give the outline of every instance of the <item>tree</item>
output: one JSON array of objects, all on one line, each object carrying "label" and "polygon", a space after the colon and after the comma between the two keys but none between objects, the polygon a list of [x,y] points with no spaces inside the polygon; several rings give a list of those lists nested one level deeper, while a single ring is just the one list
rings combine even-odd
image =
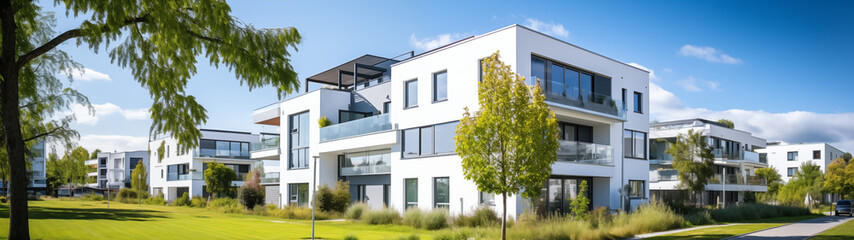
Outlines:
[{"label": "tree", "polygon": [[734,123],[730,120],[724,119],[720,119],[716,122],[723,124],[724,124],[728,127],[726,128],[734,129]]},{"label": "tree", "polygon": [[247,175],[244,180],[244,184],[238,190],[238,198],[241,203],[249,209],[253,209],[257,205],[263,205],[265,196],[264,190],[260,184],[261,176],[260,170],[256,168],[250,171]]},{"label": "tree", "polygon": [[213,197],[216,198],[218,193],[225,193],[231,190],[231,183],[236,177],[235,172],[230,168],[222,164],[216,162],[208,163],[208,169],[204,171],[204,179],[207,186],[207,191],[213,194]]},{"label": "tree", "polygon": [[772,194],[777,192],[781,186],[782,178],[778,172],[773,166],[769,166],[769,167],[757,169],[753,172],[758,176],[762,178],[765,182],[767,186],[767,192]]},{"label": "tree", "polygon": [[538,81],[536,86],[526,86],[524,78],[515,73],[499,59],[501,55],[497,52],[483,60],[483,78],[478,87],[478,97],[480,109],[472,114],[466,106],[464,115],[456,130],[456,152],[462,159],[462,167],[465,179],[473,181],[481,192],[499,194],[503,197],[502,228],[502,240],[506,237],[506,221],[507,195],[521,192],[523,197],[534,198],[540,195],[540,189],[551,173],[551,166],[557,159],[558,142],[557,121],[553,113],[544,102],[545,98]]},{"label": "tree", "polygon": [[63,168],[62,173],[63,181],[75,187],[79,187],[85,185],[88,181],[87,175],[88,173],[88,169],[85,164],[85,161],[88,160],[89,154],[85,148],[81,147],[77,147],[68,154],[63,157],[61,168]]},{"label": "tree", "polygon": [[838,158],[827,166],[827,170],[824,176],[825,181],[824,183],[823,190],[827,192],[838,194],[840,198],[845,198],[846,194],[854,190],[854,186],[850,185],[848,180],[854,176],[850,175],[846,168],[848,164],[846,162],[843,158]]},{"label": "tree", "polygon": [[89,159],[96,159],[98,158],[98,154],[102,152],[100,149],[95,149],[91,154],[91,155]]},{"label": "tree", "polygon": [[299,87],[299,82],[290,62],[291,49],[300,43],[301,37],[295,28],[260,29],[244,24],[230,15],[230,6],[223,0],[203,1],[132,0],[114,1],[66,0],[61,2],[66,9],[66,16],[88,16],[78,27],[58,34],[54,31],[56,21],[52,13],[44,12],[38,1],[0,0],[0,101],[0,117],[2,144],[8,155],[11,190],[9,239],[29,239],[26,193],[26,151],[28,142],[42,138],[68,139],[80,136],[68,127],[71,117],[53,119],[54,112],[68,108],[70,103],[81,103],[93,110],[84,95],[64,86],[56,77],[57,73],[69,73],[83,66],[72,61],[70,55],[55,48],[71,40],[96,52],[107,50],[111,61],[129,70],[142,87],[148,89],[153,101],[150,111],[152,122],[149,133],[163,133],[177,139],[183,151],[196,147],[201,134],[197,127],[207,120],[206,110],[190,95],[185,92],[186,83],[196,72],[197,59],[206,59],[213,67],[223,65],[235,73],[236,78],[251,89],[271,85],[277,90],[279,97]]},{"label": "tree", "polygon": [[852,159],[852,154],[848,152],[847,152],[843,154],[842,157],[846,162],[850,161],[851,157]]},{"label": "tree", "polygon": [[803,205],[806,195],[809,194],[814,199],[820,199],[824,180],[824,176],[821,171],[820,166],[816,165],[811,162],[804,162],[795,173],[794,177],[781,188],[777,196],[778,201],[783,204],[790,205]]},{"label": "tree", "polygon": [[589,208],[590,201],[587,197],[587,190],[588,188],[587,181],[583,180],[579,186],[579,191],[577,197],[571,201],[570,206],[572,214],[577,218],[582,220],[586,220],[588,216],[587,217],[587,212]]},{"label": "tree", "polygon": [[138,162],[131,174],[131,185],[133,190],[137,192],[137,194],[147,194],[147,172],[144,165],[143,161],[138,161]]},{"label": "tree", "polygon": [[676,141],[670,144],[670,147],[664,151],[673,157],[673,168],[678,171],[678,177],[680,181],[680,187],[691,191],[691,195],[695,202],[699,201],[701,192],[705,190],[706,185],[714,174],[714,156],[707,144],[706,139],[701,132],[696,132],[690,130],[685,134],[679,134]]}]

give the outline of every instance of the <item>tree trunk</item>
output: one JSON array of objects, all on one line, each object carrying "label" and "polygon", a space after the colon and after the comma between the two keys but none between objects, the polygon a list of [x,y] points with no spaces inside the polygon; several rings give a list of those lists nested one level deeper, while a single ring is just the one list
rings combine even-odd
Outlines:
[{"label": "tree trunk", "polygon": [[8,156],[10,179],[9,183],[10,193],[9,239],[29,239],[27,193],[27,175],[25,157],[26,148],[21,134],[18,89],[18,71],[16,59],[16,34],[17,28],[14,17],[16,11],[10,1],[0,1],[0,28],[2,28],[2,46],[0,54],[0,75],[2,79],[0,83],[0,119],[2,119],[6,148]]},{"label": "tree trunk", "polygon": [[507,202],[507,196],[506,192],[504,193],[502,193],[502,206],[503,210],[502,217],[502,223],[501,238],[502,240],[506,240],[506,226],[507,216],[506,218],[507,208],[506,204]]}]

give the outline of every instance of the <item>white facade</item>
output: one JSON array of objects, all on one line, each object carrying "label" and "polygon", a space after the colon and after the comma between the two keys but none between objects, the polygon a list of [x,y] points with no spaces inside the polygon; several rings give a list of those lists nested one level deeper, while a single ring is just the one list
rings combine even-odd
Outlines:
[{"label": "white facade", "polygon": [[826,171],[828,165],[834,160],[841,157],[845,152],[826,143],[808,143],[796,144],[778,143],[770,144],[764,149],[757,150],[758,152],[767,155],[768,164],[776,169],[784,182],[788,182],[804,162],[811,162],[816,165],[820,166],[822,172]]},{"label": "white facade", "polygon": [[[585,98],[567,98],[560,95],[548,96],[547,102],[555,113],[567,137],[561,143],[558,162],[553,166],[553,185],[546,184],[543,198],[548,200],[533,204],[517,195],[508,199],[508,213],[515,216],[526,210],[547,211],[565,211],[560,204],[547,203],[554,199],[567,198],[581,180],[588,181],[592,206],[620,209],[622,204],[633,207],[647,201],[649,177],[645,134],[649,132],[648,72],[597,54],[518,25],[513,25],[489,33],[473,37],[403,60],[372,61],[375,68],[354,70],[367,72],[364,81],[360,80],[353,91],[353,75],[343,76],[350,81],[336,87],[332,78],[323,78],[329,71],[308,79],[331,85],[255,111],[255,123],[281,126],[281,191],[283,204],[306,204],[312,193],[309,189],[315,178],[318,185],[331,184],[340,179],[349,181],[355,201],[367,201],[372,207],[385,205],[399,210],[414,206],[424,209],[447,207],[452,214],[469,213],[483,202],[500,209],[502,200],[481,195],[473,182],[464,179],[459,155],[439,151],[453,145],[453,123],[461,118],[465,107],[475,110],[478,106],[477,91],[481,60],[500,50],[501,59],[520,75],[529,76],[538,74],[532,67],[567,67],[580,72],[579,78],[590,77],[589,85],[596,84],[595,93],[583,92]],[[626,129],[636,131],[641,140],[626,139],[625,143],[639,143],[637,157],[625,157],[623,136]],[[639,183],[636,198],[622,198],[619,189],[631,181]],[[445,97],[434,102],[435,78],[446,77]],[[417,106],[405,106],[407,95],[404,89],[417,85]],[[359,112],[369,116],[347,122],[350,112]],[[334,124],[320,129],[318,120],[325,116]],[[639,112],[625,110],[624,105],[632,109],[635,104],[634,93],[638,95]],[[332,69],[354,71],[350,62]],[[375,56],[366,55],[352,62],[370,62]],[[294,122],[308,122],[305,128],[294,129]],[[416,183],[418,188],[407,189],[407,183]],[[305,133],[307,128],[307,143],[299,142]],[[552,80],[552,73],[548,73],[543,82]],[[301,113],[308,113],[305,120],[299,120]],[[577,89],[565,93],[580,95]],[[545,65],[532,64],[535,58]],[[373,69],[374,79],[367,78]],[[313,156],[318,156],[315,166]]]},{"label": "white facade", "polygon": [[[259,142],[259,135],[243,132],[224,131],[200,129],[202,136],[199,147],[182,154],[178,149],[177,140],[170,137],[160,138],[150,141],[149,146],[151,150],[150,159],[151,170],[149,176],[150,194],[155,195],[162,193],[167,201],[173,201],[182,196],[185,191],[191,197],[208,195],[204,190],[205,183],[203,174],[206,164],[215,161],[233,168],[238,175],[238,180],[232,181],[235,187],[242,186],[244,177],[257,161],[250,159],[250,146]],[[165,149],[162,160],[157,155],[157,150],[162,144]]]},{"label": "white facade", "polygon": [[[28,178],[27,189],[29,193],[46,194],[46,164],[47,154],[44,140],[37,140],[28,154],[26,154],[27,160],[30,161],[31,167],[28,171],[30,175]],[[0,189],[3,193],[8,194],[9,183],[4,180],[0,180]]]},{"label": "white facade", "polygon": [[650,191],[662,200],[666,200],[673,197],[673,190],[677,190],[680,182],[677,176],[678,172],[672,168],[672,156],[664,152],[677,138],[680,134],[686,134],[691,130],[698,132],[705,136],[714,156],[715,174],[708,184],[702,198],[705,203],[712,205],[725,202],[730,203],[743,202],[755,192],[767,192],[767,184],[754,174],[756,169],[768,167],[767,161],[755,151],[766,146],[766,140],[753,136],[748,132],[729,128],[722,124],[702,119],[688,119],[651,124],[650,143]]},{"label": "white facade", "polygon": [[93,166],[96,171],[88,173],[88,176],[95,179],[95,183],[88,184],[89,187],[105,189],[105,188],[118,189],[124,187],[129,187],[131,183],[131,173],[135,168],[137,163],[141,161],[144,165],[148,173],[151,174],[149,164],[149,156],[146,150],[140,150],[138,151],[116,152],[102,152],[97,154],[97,158],[86,161],[86,165]]}]

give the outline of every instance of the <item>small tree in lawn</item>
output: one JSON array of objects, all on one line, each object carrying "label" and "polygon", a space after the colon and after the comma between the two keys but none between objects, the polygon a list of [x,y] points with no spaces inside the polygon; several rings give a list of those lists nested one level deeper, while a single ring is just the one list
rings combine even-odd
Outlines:
[{"label": "small tree in lawn", "polygon": [[680,186],[692,192],[691,196],[696,201],[700,200],[699,195],[704,190],[710,179],[714,174],[714,156],[707,144],[706,139],[701,132],[696,132],[689,130],[687,134],[679,134],[676,140],[665,152],[673,157],[673,168],[678,171],[678,177],[680,181]]},{"label": "small tree in lawn", "polygon": [[825,174],[824,190],[827,192],[838,194],[840,198],[845,198],[846,194],[851,192],[854,188],[853,182],[847,180],[853,177],[847,170],[848,165],[843,158],[838,158],[827,166],[827,170]]},{"label": "small tree in lawn", "polygon": [[570,206],[572,214],[577,218],[583,220],[587,219],[588,216],[587,213],[589,206],[590,201],[587,197],[587,192],[588,186],[586,180],[583,180],[579,186],[579,191],[577,197],[571,201]]},{"label": "small tree in lawn", "polygon": [[512,72],[509,66],[500,61],[500,56],[498,52],[483,60],[483,77],[478,89],[478,97],[480,109],[472,114],[466,107],[464,115],[456,130],[456,152],[462,159],[462,167],[465,178],[474,182],[480,191],[502,195],[502,239],[506,239],[506,229],[507,195],[521,193],[523,197],[532,198],[539,196],[540,189],[551,173],[551,166],[556,160],[556,153],[559,147],[558,141],[557,120],[544,102],[545,98],[538,81],[536,86],[527,86],[524,78]]},{"label": "small tree in lawn", "polygon": [[204,171],[204,179],[207,186],[207,191],[213,194],[213,197],[216,198],[218,193],[225,193],[229,191],[231,186],[231,182],[236,178],[236,175],[232,168],[227,167],[223,164],[212,162],[208,164],[208,169]]},{"label": "small tree in lawn", "polygon": [[760,200],[767,201],[771,201],[775,199],[777,193],[782,186],[782,178],[778,171],[772,166],[756,169],[754,173],[757,177],[763,178],[767,186],[767,193],[759,193]]},{"label": "small tree in lawn", "polygon": [[133,190],[137,192],[140,196],[147,193],[146,188],[147,190],[147,172],[144,165],[142,161],[138,161],[138,162],[131,174],[131,186]]},{"label": "small tree in lawn", "polygon": [[260,184],[261,178],[261,171],[264,171],[257,168],[252,170],[251,170],[244,180],[244,184],[238,190],[238,198],[241,203],[245,206],[250,209],[254,209],[255,205],[264,205],[264,199],[265,191]]}]

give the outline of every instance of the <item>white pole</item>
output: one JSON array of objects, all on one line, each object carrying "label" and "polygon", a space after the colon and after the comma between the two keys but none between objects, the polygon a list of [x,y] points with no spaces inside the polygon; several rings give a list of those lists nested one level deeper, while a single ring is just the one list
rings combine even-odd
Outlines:
[{"label": "white pole", "polygon": [[316,180],[317,170],[317,160],[320,156],[313,156],[314,162],[313,166],[313,171],[312,192],[312,238],[310,239],[314,240],[315,238],[315,219],[316,199],[316,193],[315,189],[317,178]]},{"label": "white pole", "polygon": [[726,166],[724,166],[723,169],[723,187],[722,185],[723,190],[722,193],[723,199],[722,204],[723,202],[723,208],[727,207],[726,206],[726,179],[727,181],[726,174]]}]

